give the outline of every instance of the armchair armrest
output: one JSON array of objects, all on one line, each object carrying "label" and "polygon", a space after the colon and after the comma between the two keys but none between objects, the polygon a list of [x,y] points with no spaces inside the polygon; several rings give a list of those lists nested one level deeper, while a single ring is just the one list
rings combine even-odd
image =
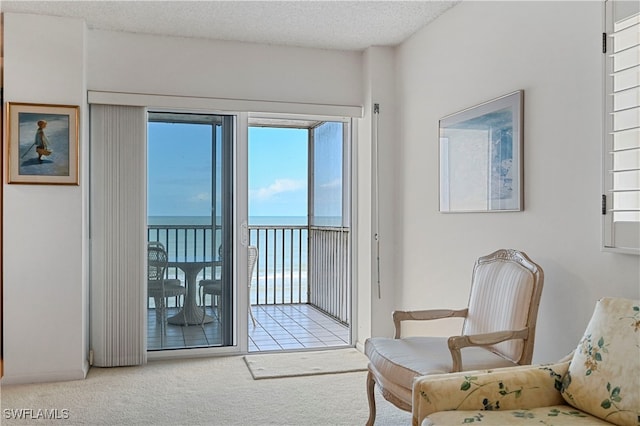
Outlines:
[{"label": "armchair armrest", "polygon": [[563,377],[568,369],[570,361],[549,365],[522,366],[496,369],[421,376],[414,379],[412,396],[413,400],[412,411],[413,425],[420,425],[423,419],[434,412],[454,410],[476,410],[497,409],[506,410],[535,408],[562,404],[564,400],[560,392]]},{"label": "armchair armrest", "polygon": [[465,347],[474,346],[487,346],[514,339],[527,339],[529,332],[529,328],[524,328],[519,330],[508,330],[474,335],[452,336],[448,338],[448,346],[452,355],[453,365],[452,371],[455,372],[462,371],[462,366],[461,349]]},{"label": "armchair armrest", "polygon": [[401,311],[395,311],[392,313],[395,329],[395,334],[394,338],[400,338],[401,334],[401,322],[408,320],[430,320],[457,317],[466,317],[468,312],[467,308],[459,310],[444,309],[436,310]]}]

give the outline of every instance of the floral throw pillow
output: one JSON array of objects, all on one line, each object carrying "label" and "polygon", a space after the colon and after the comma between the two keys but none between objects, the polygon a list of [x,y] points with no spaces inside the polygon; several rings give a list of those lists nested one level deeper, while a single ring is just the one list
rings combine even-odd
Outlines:
[{"label": "floral throw pillow", "polygon": [[567,403],[585,412],[617,425],[640,425],[640,301],[614,298],[605,298],[599,300],[583,337],[577,347],[568,371],[563,379],[562,394]]}]

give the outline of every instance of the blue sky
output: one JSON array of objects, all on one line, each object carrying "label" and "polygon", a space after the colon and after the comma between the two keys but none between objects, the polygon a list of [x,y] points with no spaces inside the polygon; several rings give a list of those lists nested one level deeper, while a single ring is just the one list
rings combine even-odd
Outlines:
[{"label": "blue sky", "polygon": [[[207,125],[150,123],[148,133],[149,144],[148,157],[148,216],[209,216],[211,212],[211,127]],[[248,187],[249,191],[249,216],[307,216],[307,131],[298,129],[253,128],[249,129]]]},{"label": "blue sky", "polygon": [[248,167],[249,171],[249,216],[307,216],[307,176],[307,130],[298,129],[266,128],[250,127],[249,132]]}]

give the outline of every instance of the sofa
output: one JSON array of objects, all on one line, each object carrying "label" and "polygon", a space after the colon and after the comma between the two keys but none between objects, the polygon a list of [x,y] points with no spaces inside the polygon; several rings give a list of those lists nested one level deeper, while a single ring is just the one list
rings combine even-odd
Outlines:
[{"label": "sofa", "polygon": [[593,315],[582,338],[573,352],[564,359],[554,364],[512,367],[489,370],[422,376],[414,380],[412,394],[412,424],[418,426],[467,424],[504,425],[537,424],[548,425],[640,425],[640,300],[604,298],[597,302]]}]

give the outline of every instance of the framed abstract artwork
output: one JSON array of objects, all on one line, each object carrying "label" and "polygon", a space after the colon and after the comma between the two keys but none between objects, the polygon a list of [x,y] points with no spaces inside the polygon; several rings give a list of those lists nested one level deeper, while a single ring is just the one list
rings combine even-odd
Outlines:
[{"label": "framed abstract artwork", "polygon": [[79,156],[78,158],[79,106],[34,104],[20,103],[7,103],[7,118],[6,122],[8,139],[6,156],[8,164],[8,184],[47,184],[78,185]]},{"label": "framed abstract artwork", "polygon": [[523,210],[523,104],[524,92],[520,90],[442,118],[439,122],[440,188],[439,211],[444,212],[490,212],[519,211]]}]

